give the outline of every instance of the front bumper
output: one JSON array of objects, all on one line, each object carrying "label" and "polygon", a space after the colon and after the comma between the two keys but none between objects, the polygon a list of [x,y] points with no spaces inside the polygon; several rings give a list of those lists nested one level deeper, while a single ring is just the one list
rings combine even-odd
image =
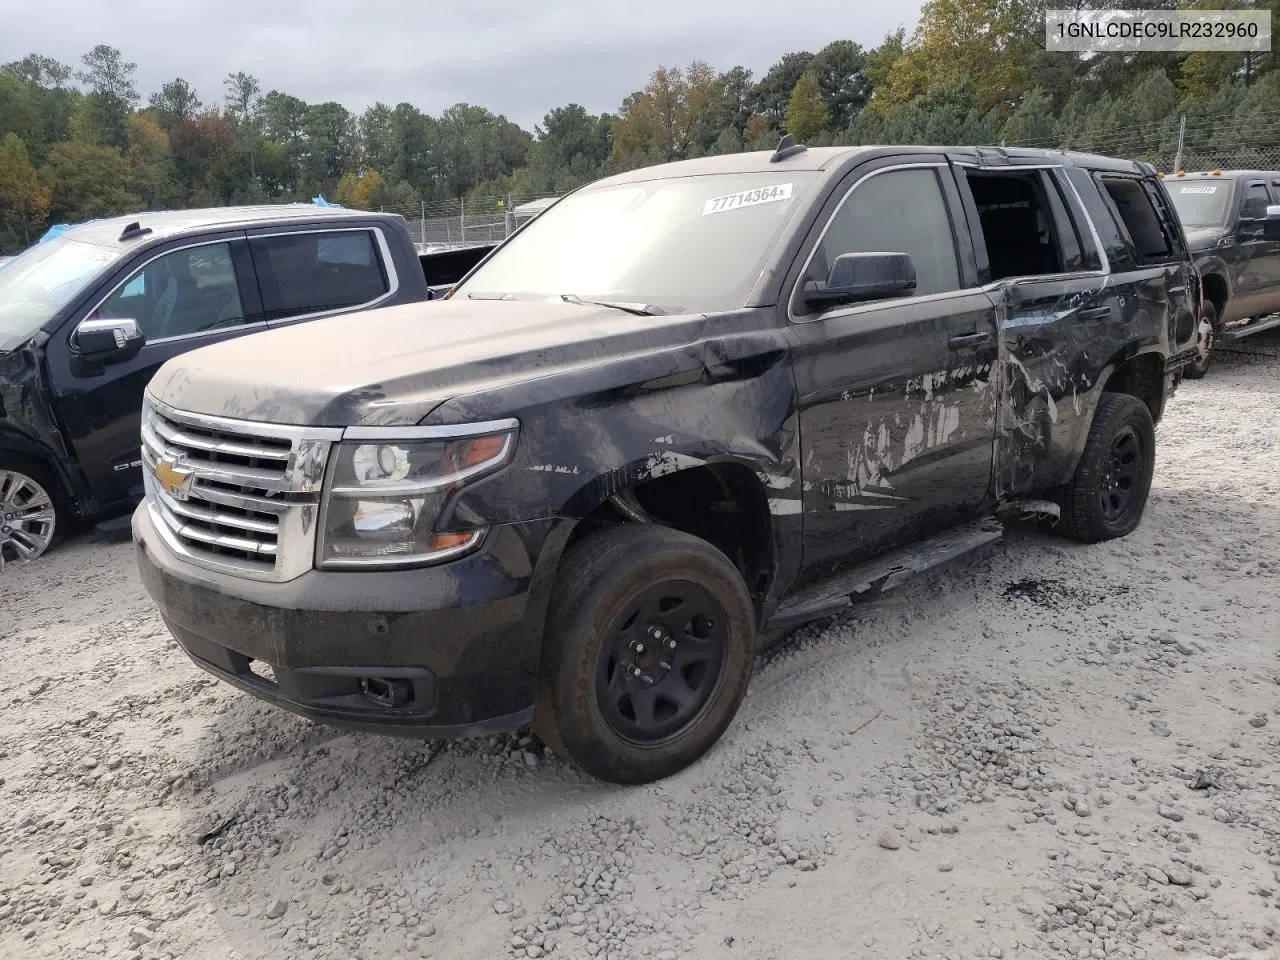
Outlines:
[{"label": "front bumper", "polygon": [[535,564],[557,521],[494,526],[479,552],[436,567],[374,572],[331,572],[314,570],[286,583],[261,583],[198,568],[175,556],[156,532],[145,502],[133,514],[133,536],[141,579],[175,638],[197,665],[246,692],[311,719],[343,727],[410,736],[449,737],[517,728],[531,719],[540,653],[541,607],[534,596]]}]

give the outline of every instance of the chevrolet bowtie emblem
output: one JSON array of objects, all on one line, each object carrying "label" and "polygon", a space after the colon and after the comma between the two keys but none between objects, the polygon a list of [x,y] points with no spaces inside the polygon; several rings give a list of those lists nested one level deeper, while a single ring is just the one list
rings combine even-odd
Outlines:
[{"label": "chevrolet bowtie emblem", "polygon": [[190,470],[181,468],[171,460],[166,458],[158,461],[153,472],[154,477],[162,490],[174,500],[185,501],[189,496],[192,474]]}]

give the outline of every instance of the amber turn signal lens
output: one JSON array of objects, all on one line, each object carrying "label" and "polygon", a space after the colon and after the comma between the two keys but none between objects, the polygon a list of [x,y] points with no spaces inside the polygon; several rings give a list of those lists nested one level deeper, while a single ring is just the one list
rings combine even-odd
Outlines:
[{"label": "amber turn signal lens", "polygon": [[495,458],[500,454],[507,439],[506,435],[497,435],[477,438],[469,441],[461,448],[459,468],[466,468]]},{"label": "amber turn signal lens", "polygon": [[433,552],[444,551],[468,545],[476,538],[476,531],[461,533],[438,533],[431,536],[428,542],[428,551]]}]

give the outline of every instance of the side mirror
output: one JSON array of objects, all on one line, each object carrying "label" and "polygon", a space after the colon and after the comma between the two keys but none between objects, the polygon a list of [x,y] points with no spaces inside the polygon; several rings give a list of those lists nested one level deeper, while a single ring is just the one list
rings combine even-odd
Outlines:
[{"label": "side mirror", "polygon": [[132,319],[112,319],[84,320],[75,330],[74,344],[85,361],[105,363],[117,363],[129,361],[138,354],[146,341],[136,321]]},{"label": "side mirror", "polygon": [[878,300],[910,295],[916,289],[916,273],[910,255],[903,253],[868,252],[842,254],[832,263],[827,281],[807,281],[803,288],[803,300],[810,306],[818,307]]},{"label": "side mirror", "polygon": [[1266,214],[1263,224],[1263,234],[1265,239],[1269,241],[1275,241],[1280,240],[1280,205],[1269,205],[1266,209]]}]

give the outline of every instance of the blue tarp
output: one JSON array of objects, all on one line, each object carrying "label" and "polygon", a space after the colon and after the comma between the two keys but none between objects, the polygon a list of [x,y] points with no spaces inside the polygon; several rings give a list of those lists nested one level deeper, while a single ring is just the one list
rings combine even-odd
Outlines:
[{"label": "blue tarp", "polygon": [[312,204],[322,207],[328,207],[341,208],[342,205],[329,202],[321,194],[312,199]]},{"label": "blue tarp", "polygon": [[65,224],[59,224],[51,227],[39,238],[38,242],[41,243],[53,238],[70,229],[71,225]]}]

